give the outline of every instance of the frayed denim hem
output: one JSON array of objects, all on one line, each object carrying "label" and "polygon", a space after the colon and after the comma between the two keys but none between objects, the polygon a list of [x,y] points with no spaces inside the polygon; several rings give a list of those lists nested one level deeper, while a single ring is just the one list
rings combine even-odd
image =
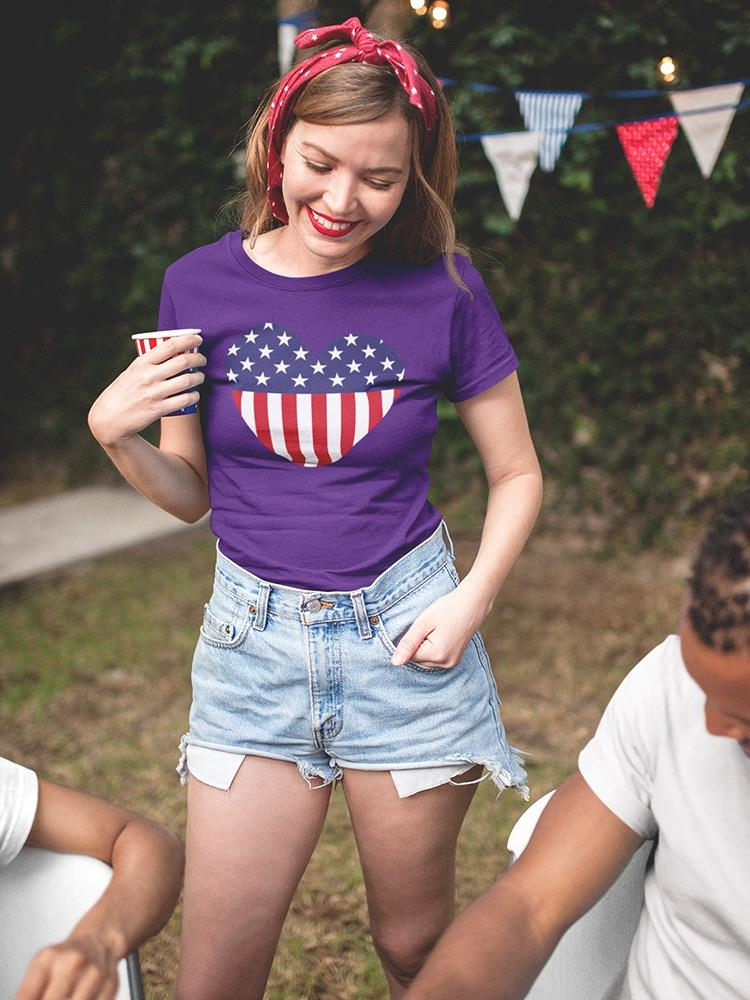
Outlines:
[{"label": "frayed denim hem", "polygon": [[448,779],[451,785],[471,784],[478,784],[490,777],[499,790],[496,799],[507,788],[515,788],[519,794],[525,801],[529,800],[530,795],[527,783],[527,775],[523,765],[523,759],[518,751],[514,747],[509,747],[509,758],[504,762],[478,754],[453,754],[446,758],[450,762],[465,763],[473,765],[481,765],[486,769],[481,777],[473,781],[466,781]]},{"label": "frayed denim hem", "polygon": [[[341,768],[331,769],[325,769],[319,768],[307,761],[297,761],[280,756],[269,758],[281,760],[296,764],[298,770],[301,776],[307,783],[309,788],[313,790],[325,787],[342,778],[343,772]],[[186,785],[189,773],[187,758],[187,749],[190,744],[187,732],[181,737],[178,747],[180,755],[176,769],[181,785]],[[241,756],[255,756],[270,757],[266,754],[254,754],[250,752],[243,752]],[[316,778],[320,779],[318,783],[312,783]]]}]

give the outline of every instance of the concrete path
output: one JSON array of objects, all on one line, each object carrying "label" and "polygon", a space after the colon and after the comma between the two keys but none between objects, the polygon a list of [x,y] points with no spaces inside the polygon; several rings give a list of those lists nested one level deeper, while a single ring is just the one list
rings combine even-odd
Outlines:
[{"label": "concrete path", "polygon": [[166,513],[142,497],[128,486],[118,487],[88,487],[6,509],[0,509],[0,586],[16,582],[87,559],[193,527]]}]

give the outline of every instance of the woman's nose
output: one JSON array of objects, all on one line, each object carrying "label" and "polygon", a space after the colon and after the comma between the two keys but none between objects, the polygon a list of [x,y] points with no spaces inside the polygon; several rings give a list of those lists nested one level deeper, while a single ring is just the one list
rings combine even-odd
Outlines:
[{"label": "woman's nose", "polygon": [[346,219],[353,220],[357,205],[356,188],[356,180],[339,171],[329,175],[329,182],[323,198],[328,213],[335,219]]}]

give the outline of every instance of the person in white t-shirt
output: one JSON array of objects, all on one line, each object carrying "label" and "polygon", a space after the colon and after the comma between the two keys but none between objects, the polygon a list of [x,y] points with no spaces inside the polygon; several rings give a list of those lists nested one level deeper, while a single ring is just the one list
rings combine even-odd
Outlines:
[{"label": "person in white t-shirt", "polygon": [[620,996],[621,1000],[735,1000],[750,997],[750,490],[728,505],[711,527],[695,562],[677,635],[669,636],[631,671],[614,694],[594,736],[580,754],[578,771],[555,792],[518,862],[458,918],[444,934],[407,995],[410,1000],[522,1000],[563,933],[606,891],[645,838],[658,838],[652,865],[646,873],[644,903]]},{"label": "person in white t-shirt", "polygon": [[58,851],[95,856],[113,867],[113,876],[101,899],[85,914],[64,941],[41,950],[32,961],[15,1000],[36,1000],[73,997],[77,1000],[109,1000],[117,994],[117,963],[162,928],[172,913],[180,891],[184,859],[183,843],[169,830],[134,813],[91,796],[41,779],[33,771],[0,757],[0,867],[11,863],[25,844]]}]

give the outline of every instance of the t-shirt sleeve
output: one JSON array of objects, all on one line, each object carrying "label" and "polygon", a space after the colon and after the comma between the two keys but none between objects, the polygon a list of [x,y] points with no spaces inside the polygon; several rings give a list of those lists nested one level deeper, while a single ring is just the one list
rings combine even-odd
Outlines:
[{"label": "t-shirt sleeve", "polygon": [[173,299],[170,291],[168,277],[168,272],[165,272],[162,284],[157,324],[156,328],[158,331],[178,329],[176,318],[176,312]]},{"label": "t-shirt sleeve", "polygon": [[29,769],[0,757],[0,867],[9,864],[17,855],[26,842],[36,814],[38,795],[38,786],[36,774]]},{"label": "t-shirt sleeve", "polygon": [[578,763],[580,773],[596,796],[631,829],[644,838],[654,837],[658,828],[652,809],[652,794],[660,741],[664,736],[667,713],[666,701],[668,660],[673,654],[677,637],[671,636],[638,663],[617,688],[604,713],[594,736],[580,753]]},{"label": "t-shirt sleeve", "polygon": [[457,255],[456,260],[459,273],[472,292],[473,298],[458,287],[452,320],[450,358],[451,370],[444,389],[445,396],[452,402],[460,402],[478,394],[495,385],[517,369],[518,361],[495,305],[479,272],[467,259]]}]

